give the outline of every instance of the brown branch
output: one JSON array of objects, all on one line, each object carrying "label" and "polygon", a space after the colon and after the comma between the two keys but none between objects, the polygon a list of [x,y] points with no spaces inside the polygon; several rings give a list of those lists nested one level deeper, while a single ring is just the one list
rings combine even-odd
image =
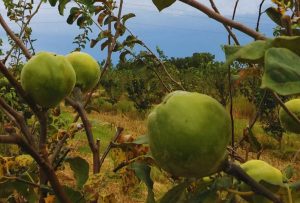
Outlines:
[{"label": "brown branch", "polygon": [[[108,54],[106,60],[106,61],[101,72],[100,77],[96,86],[89,92],[83,106],[85,109],[92,97],[92,94],[99,88],[100,84],[101,81],[104,75],[111,64],[111,59],[112,53],[116,44],[118,38],[120,34],[119,29],[116,29],[116,31],[113,37],[111,37],[111,43],[109,43],[108,48]],[[116,27],[119,28],[120,24],[121,16],[123,5],[123,0],[120,0],[120,3],[118,12],[118,16],[116,24],[117,24]],[[73,122],[76,122],[79,118],[79,114],[77,114],[74,119]],[[111,33],[111,23],[109,23],[108,25],[108,29]]]},{"label": "brown branch", "polygon": [[19,141],[17,137],[10,135],[0,135],[0,143],[9,144],[18,144]]},{"label": "brown branch", "polygon": [[204,13],[209,17],[223,24],[225,24],[242,32],[252,37],[257,40],[259,39],[262,40],[266,39],[266,37],[260,33],[240,23],[227,18],[217,13],[206,6],[202,3],[198,2],[195,0],[179,0],[182,2],[195,8]]},{"label": "brown branch", "polygon": [[[25,30],[28,25],[31,21],[33,17],[37,14],[43,2],[44,1],[40,1],[40,2],[34,12],[29,16],[28,16],[27,20],[28,19],[21,30],[19,34],[19,38],[21,38],[24,33]],[[14,44],[8,52],[6,56],[6,57],[1,61],[5,64],[13,50],[16,48],[17,44],[15,44],[15,46]]]},{"label": "brown branch", "polygon": [[32,135],[29,130],[26,123],[25,119],[23,115],[16,111],[10,106],[0,97],[0,107],[1,107],[9,114],[14,118],[18,125],[18,126],[25,137],[29,144],[33,145],[35,148],[35,143],[33,139]]},{"label": "brown branch", "polygon": [[18,143],[21,148],[22,148],[33,157],[38,164],[43,170],[47,175],[47,179],[48,179],[56,195],[61,202],[70,203],[71,203],[70,199],[69,198],[64,191],[58,179],[52,166],[50,165],[48,160],[46,158],[48,157],[41,157],[40,154],[35,151],[30,145],[26,143],[27,142],[20,137],[18,139]]},{"label": "brown branch", "polygon": [[259,10],[257,22],[256,29],[257,32],[259,32],[259,28],[261,16],[263,12],[262,11],[262,7],[265,1],[266,0],[262,0],[259,6]]},{"label": "brown branch", "polygon": [[100,162],[99,148],[96,144],[94,140],[93,133],[91,129],[91,125],[88,119],[85,111],[84,108],[81,103],[78,102],[71,99],[71,98],[68,97],[65,99],[67,103],[68,103],[77,111],[83,123],[86,134],[88,141],[88,143],[93,155],[93,172],[94,174],[99,173],[100,169]]},{"label": "brown branch", "polygon": [[229,95],[230,105],[229,109],[231,125],[231,146],[233,150],[234,148],[235,137],[234,132],[234,126],[233,109],[233,96],[232,91],[233,87],[232,89],[231,73],[231,67],[230,64],[227,68],[228,85],[229,87]]},{"label": "brown branch", "polygon": [[102,165],[103,164],[105,159],[109,152],[112,148],[113,147],[113,143],[116,142],[119,137],[123,131],[124,129],[121,127],[117,127],[117,130],[114,137],[110,143],[105,150],[100,160],[100,169]]},{"label": "brown branch", "polygon": [[[236,36],[229,27],[225,24],[223,24],[223,25],[227,31],[229,35],[229,40],[231,36],[234,41],[236,45],[240,45],[240,44]],[[209,0],[212,8],[213,8],[215,12],[220,14],[220,13],[215,4],[213,0]]]},{"label": "brown branch", "polygon": [[2,27],[3,27],[7,34],[7,35],[11,37],[21,49],[23,52],[26,58],[29,59],[31,58],[31,55],[28,50],[23,43],[14,33],[9,27],[3,18],[1,14],[0,15],[0,23]]},{"label": "brown branch", "polygon": [[[236,0],[234,7],[232,16],[231,20],[234,20],[235,18],[236,13],[239,2],[239,0]],[[231,39],[229,34],[228,36],[228,43],[230,46],[231,43]],[[232,27],[230,27],[230,30],[232,30]]]}]

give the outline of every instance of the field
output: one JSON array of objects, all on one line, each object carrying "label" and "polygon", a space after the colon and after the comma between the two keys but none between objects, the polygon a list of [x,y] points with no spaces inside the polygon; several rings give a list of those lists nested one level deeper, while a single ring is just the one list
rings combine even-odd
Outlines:
[{"label": "field", "polygon": [[[105,198],[120,202],[127,202],[131,203],[144,202],[147,195],[147,187],[141,182],[137,180],[131,170],[121,170],[115,173],[112,171],[120,162],[126,159],[125,154],[116,153],[116,150],[112,150],[106,159],[100,174],[96,178],[96,183],[102,183],[95,186],[86,188],[91,193],[99,190],[104,201]],[[299,163],[300,157],[299,151],[300,147],[300,140],[299,136],[295,134],[285,133],[282,140],[281,144],[271,136],[266,136],[258,121],[254,127],[254,132],[264,149],[259,158],[269,163],[282,171],[290,165],[294,168],[294,174],[291,181],[300,180],[300,167]],[[114,111],[108,112],[96,112],[92,111],[89,115],[94,135],[96,139],[100,139],[101,145],[100,150],[102,154],[115,134],[116,127],[120,126],[124,128],[123,135],[131,135],[135,138],[146,133],[146,119],[140,118],[140,116],[134,115],[127,112],[128,115]],[[236,140],[240,139],[243,133],[243,129],[248,125],[249,115],[253,109],[244,99],[242,104],[237,101],[235,105],[244,107],[241,110],[237,109],[234,111],[235,119],[235,132]],[[92,166],[92,158],[86,138],[85,132],[81,131],[69,143],[72,149],[69,155],[79,155],[86,158]],[[151,176],[154,181],[154,193],[158,199],[173,186],[177,182],[166,177],[164,174],[153,166]],[[74,179],[71,169],[66,168],[59,172],[60,177],[64,180],[74,184]],[[238,154],[247,160],[257,159],[257,153],[251,152],[247,153],[246,147],[238,150]],[[75,115],[71,108],[64,107],[61,116],[70,123]]]}]

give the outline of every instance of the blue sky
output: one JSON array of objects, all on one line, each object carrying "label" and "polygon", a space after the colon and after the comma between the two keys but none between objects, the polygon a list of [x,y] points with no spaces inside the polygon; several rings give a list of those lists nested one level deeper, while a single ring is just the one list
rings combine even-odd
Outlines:
[{"label": "blue sky", "polygon": [[[131,12],[136,13],[136,17],[128,21],[127,25],[132,31],[136,35],[141,39],[154,51],[157,45],[164,51],[167,56],[182,57],[189,56],[196,52],[209,52],[215,55],[218,60],[225,60],[220,46],[227,43],[227,34],[223,26],[219,23],[209,18],[197,10],[178,1],[170,7],[160,12],[156,9],[151,0],[145,0],[141,1],[133,0],[125,0],[123,14]],[[32,20],[33,38],[36,38],[35,46],[38,51],[45,50],[55,52],[59,54],[66,54],[73,50],[75,46],[72,42],[74,37],[80,32],[76,25],[68,25],[66,22],[68,11],[73,5],[68,4],[65,16],[59,16],[57,9],[45,4],[42,7],[38,15]],[[260,0],[250,0],[252,1],[241,0],[239,5],[236,19],[252,28],[256,26],[257,13]],[[221,13],[230,18],[235,0],[214,0]],[[272,37],[272,30],[275,26],[264,13],[261,22],[261,31],[268,36]],[[90,53],[99,61],[106,57],[106,51],[101,52],[99,46],[92,49],[88,48],[84,51]],[[237,31],[235,31],[241,43],[243,44],[253,41],[249,37]],[[91,38],[97,36],[99,30],[94,26]],[[6,16],[3,4],[0,1],[0,11],[3,16]],[[5,32],[0,27],[0,37],[5,39]],[[271,5],[270,0],[267,0],[264,6],[264,9]],[[12,28],[16,30],[15,24],[9,23]],[[113,58],[115,63],[117,60],[117,53]],[[207,0],[201,0],[207,5],[209,5]],[[4,49],[8,48],[8,44],[4,43]]]}]

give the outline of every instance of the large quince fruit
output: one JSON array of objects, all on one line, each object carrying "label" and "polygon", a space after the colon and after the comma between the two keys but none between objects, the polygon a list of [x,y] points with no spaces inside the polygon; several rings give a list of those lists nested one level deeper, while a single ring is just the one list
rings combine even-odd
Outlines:
[{"label": "large quince fruit", "polygon": [[219,102],[209,96],[202,94],[183,91],[175,91],[166,96],[162,103],[152,110],[148,117],[148,127],[149,143],[151,152],[158,165],[162,168],[175,176],[184,177],[202,177],[207,176],[219,171],[224,161],[227,157],[226,149],[230,139],[231,127],[230,116]]},{"label": "large quince fruit", "polygon": [[[286,130],[290,132],[299,134],[300,132],[300,125],[290,116],[289,116],[283,108],[280,108],[279,113],[279,117],[282,127]],[[300,118],[300,99],[292,99],[285,103],[286,107],[292,112],[299,118]]]},{"label": "large quince fruit", "polygon": [[[252,177],[256,182],[261,183],[263,182],[268,183],[267,188],[271,191],[275,193],[280,189],[280,186],[283,186],[283,176],[282,172],[278,169],[272,166],[266,162],[261,160],[251,160],[241,164],[241,168],[251,177]],[[264,197],[260,195],[253,195],[251,196],[245,196],[244,199],[245,199],[249,202],[258,203],[269,203],[273,202]],[[250,187],[243,183],[241,186],[241,190],[244,191],[250,191],[251,189]]]},{"label": "large quince fruit", "polygon": [[68,95],[70,94],[75,85],[76,80],[76,76],[74,70],[72,66],[64,56],[51,53],[47,52],[41,52],[31,58],[24,66],[21,72],[21,84],[23,88],[33,99],[37,104],[43,107],[50,108],[56,106],[61,101]]},{"label": "large quince fruit", "polygon": [[99,80],[100,76],[100,67],[98,63],[93,57],[86,53],[77,51],[71,53],[66,56],[69,61],[72,65],[76,73],[76,86],[80,88],[84,92],[85,92],[91,89],[96,85]]}]

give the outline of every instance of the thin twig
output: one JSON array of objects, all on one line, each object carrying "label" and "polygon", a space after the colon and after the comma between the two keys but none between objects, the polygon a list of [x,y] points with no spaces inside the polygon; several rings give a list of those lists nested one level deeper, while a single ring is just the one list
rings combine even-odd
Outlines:
[{"label": "thin twig", "polygon": [[3,18],[1,14],[0,15],[0,23],[1,25],[9,36],[14,40],[19,47],[20,47],[27,59],[30,59],[31,58],[31,54],[30,53],[23,43],[14,33],[9,27]]},{"label": "thin twig", "polygon": [[[231,36],[234,41],[236,45],[240,45],[240,44],[236,36],[230,28],[225,24],[223,24],[223,25],[227,31],[229,35],[229,40]],[[219,10],[217,8],[213,0],[209,0],[212,8],[214,9],[214,11],[220,14]]]},{"label": "thin twig", "polygon": [[[232,16],[231,20],[234,20],[235,18],[236,13],[239,2],[239,0],[236,0],[234,7]],[[228,36],[228,43],[230,46],[231,43],[231,39],[229,34]],[[230,27],[230,30],[232,30],[232,27]]]},{"label": "thin twig", "polygon": [[265,1],[266,0],[262,0],[259,6],[259,10],[257,22],[256,29],[257,32],[259,32],[259,28],[261,16],[263,12],[262,11],[262,7]]},{"label": "thin twig", "polygon": [[26,93],[20,84],[13,76],[8,70],[6,66],[0,61],[0,72],[7,78],[10,83],[15,89],[18,94],[24,99],[31,109],[36,116],[39,117],[39,110],[37,106],[30,96]]},{"label": "thin twig", "polygon": [[123,131],[124,129],[121,127],[117,127],[117,130],[114,137],[110,143],[105,150],[100,160],[100,169],[105,159],[112,147],[114,142],[116,142],[119,137]]},{"label": "thin twig", "polygon": [[[21,30],[19,34],[19,38],[22,38],[22,34],[23,35],[26,28],[31,21],[33,17],[37,14],[43,2],[44,1],[40,1],[40,2],[34,12],[29,16],[28,16],[27,20],[28,19]],[[16,48],[17,44],[14,44],[8,52],[6,56],[6,57],[1,61],[5,64],[13,50]]]},{"label": "thin twig", "polygon": [[18,125],[21,131],[25,137],[29,144],[33,145],[35,148],[35,143],[33,139],[32,135],[29,130],[26,123],[24,116],[16,111],[10,106],[0,97],[0,107],[1,107],[9,114],[14,118]]},{"label": "thin twig", "polygon": [[127,49],[124,49],[129,52],[129,54],[133,56],[135,59],[140,61],[148,68],[153,71],[160,81],[163,86],[166,90],[167,92],[171,92],[171,91],[167,86],[158,73],[155,69],[155,68],[150,67],[145,61],[140,58],[138,58],[134,53],[133,54],[131,50]]},{"label": "thin twig", "polygon": [[19,177],[11,176],[2,176],[2,178],[10,180],[16,180],[16,181],[24,183],[29,185],[35,187],[51,192],[54,191],[50,188],[44,185],[42,185],[26,180]]},{"label": "thin twig", "polygon": [[199,2],[195,0],[180,0],[180,1],[193,7],[204,13],[211,18],[223,24],[225,24],[242,32],[252,37],[257,40],[259,40],[257,39],[263,40],[267,38],[262,34],[240,23],[227,18],[217,13],[206,6],[202,3]]}]

